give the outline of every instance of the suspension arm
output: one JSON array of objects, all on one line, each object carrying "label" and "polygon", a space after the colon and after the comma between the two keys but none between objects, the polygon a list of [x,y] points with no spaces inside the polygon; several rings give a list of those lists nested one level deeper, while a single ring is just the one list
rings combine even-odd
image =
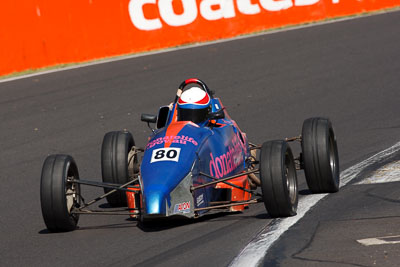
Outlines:
[{"label": "suspension arm", "polygon": [[[235,185],[236,184],[234,184],[226,181],[222,181],[222,183],[224,183],[235,188],[239,189],[244,191],[258,196],[262,196],[262,195],[254,191],[248,190],[243,187]],[[215,181],[221,182],[220,179],[213,177],[204,173],[200,172],[200,175],[202,175],[214,180]]]},{"label": "suspension arm", "polygon": [[[122,191],[133,192],[137,192],[126,188],[120,188],[121,184],[105,183],[97,182],[93,181],[83,180],[78,179],[76,180],[68,180],[68,182],[79,184],[87,185],[97,187],[107,188],[112,189],[116,189]],[[131,188],[140,189],[139,185],[135,187],[133,187]]]},{"label": "suspension arm", "polygon": [[191,191],[193,191],[202,188],[219,183],[220,182],[224,182],[241,176],[251,174],[249,173],[254,173],[259,171],[259,169],[254,169],[256,170],[253,170],[241,173],[228,177],[220,179],[215,177],[210,176],[204,173],[200,172],[200,175],[202,175],[215,180],[216,181],[211,182],[201,185],[195,187],[191,187]]},{"label": "suspension arm", "polygon": [[224,208],[234,206],[249,204],[255,204],[263,201],[261,200],[263,199],[253,199],[253,200],[238,202],[236,202],[228,204],[213,206],[212,206],[201,208],[194,209],[195,212],[205,210],[213,209]]},{"label": "suspension arm", "polygon": [[[116,188],[115,188],[107,193],[104,194],[99,197],[98,197],[87,203],[77,209],[78,211],[82,211],[85,208],[105,198],[109,195],[119,190],[125,191],[129,191],[129,190],[129,189],[124,188],[138,181],[138,178],[135,179],[130,181]],[[130,191],[131,192],[136,192],[134,191]],[[78,180],[73,180],[76,181]]]}]

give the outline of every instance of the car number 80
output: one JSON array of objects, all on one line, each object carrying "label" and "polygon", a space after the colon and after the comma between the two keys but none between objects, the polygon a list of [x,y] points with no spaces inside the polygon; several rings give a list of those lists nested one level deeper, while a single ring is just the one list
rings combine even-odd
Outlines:
[{"label": "car number 80", "polygon": [[152,152],[151,160],[150,163],[152,163],[160,161],[172,161],[179,162],[180,148],[160,148],[158,149],[154,149]]}]

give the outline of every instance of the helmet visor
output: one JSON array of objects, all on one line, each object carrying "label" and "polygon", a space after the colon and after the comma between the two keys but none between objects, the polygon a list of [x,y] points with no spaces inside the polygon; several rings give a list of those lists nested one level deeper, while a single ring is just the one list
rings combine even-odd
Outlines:
[{"label": "helmet visor", "polygon": [[209,111],[209,107],[202,109],[187,109],[178,107],[178,121],[191,121],[195,123],[200,123],[206,120],[207,119],[207,115]]}]

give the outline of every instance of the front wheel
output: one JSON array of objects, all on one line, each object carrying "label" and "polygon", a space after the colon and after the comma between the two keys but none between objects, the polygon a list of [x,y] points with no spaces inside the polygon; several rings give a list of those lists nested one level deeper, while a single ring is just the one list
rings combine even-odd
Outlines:
[{"label": "front wheel", "polygon": [[78,170],[75,162],[71,156],[67,155],[52,155],[47,157],[43,165],[41,177],[41,191],[40,189],[41,206],[43,218],[48,230],[52,232],[60,232],[71,231],[75,229],[79,219],[79,214],[74,214],[73,209],[79,207],[81,202],[80,193],[80,185],[70,181],[75,180],[79,180],[79,175]]},{"label": "front wheel", "polygon": [[[128,155],[131,149],[135,144],[130,132],[115,131],[114,132],[110,132],[105,135],[103,140],[101,153],[101,157],[102,179],[104,183],[123,184],[127,183],[130,179],[128,167],[129,168]],[[115,207],[127,205],[126,193],[123,191],[117,191],[107,196],[107,200],[110,205]],[[107,193],[113,189],[104,188],[105,193]],[[137,158],[132,159],[137,161]]]},{"label": "front wheel", "polygon": [[298,199],[297,176],[292,152],[287,142],[278,140],[279,141],[273,141],[265,142],[262,146],[260,154],[260,176],[263,201],[266,208],[271,217],[284,217],[296,215],[297,209]]},{"label": "front wheel", "polygon": [[332,125],[329,119],[321,118],[311,118],[304,121],[302,131],[302,149],[304,168],[307,184],[312,193],[331,193],[339,191],[339,160],[336,139]]}]

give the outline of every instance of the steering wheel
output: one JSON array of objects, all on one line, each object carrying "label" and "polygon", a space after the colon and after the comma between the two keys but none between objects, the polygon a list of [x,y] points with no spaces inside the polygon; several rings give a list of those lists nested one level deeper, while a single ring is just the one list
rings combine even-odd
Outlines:
[{"label": "steering wheel", "polygon": [[176,97],[174,101],[174,103],[176,103],[181,95],[183,91],[184,88],[189,84],[194,83],[200,85],[201,89],[202,89],[213,99],[214,92],[210,90],[206,84],[201,80],[196,78],[191,78],[182,82],[179,87],[177,91]]}]

